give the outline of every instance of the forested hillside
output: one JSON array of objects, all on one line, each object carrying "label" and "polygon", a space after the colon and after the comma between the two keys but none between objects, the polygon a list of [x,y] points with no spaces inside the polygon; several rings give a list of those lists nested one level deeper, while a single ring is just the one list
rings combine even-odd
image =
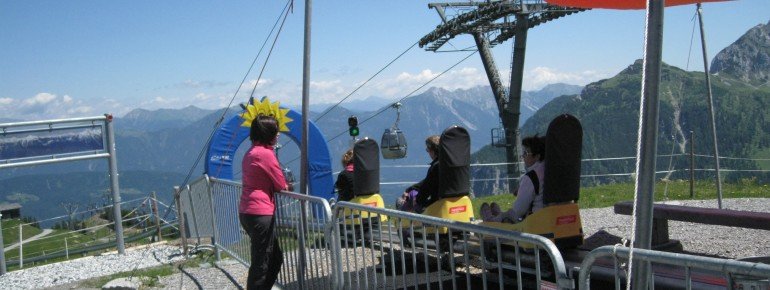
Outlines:
[{"label": "forested hillside", "polygon": [[[766,109],[770,103],[770,87],[767,82],[767,77],[770,73],[770,30],[767,25],[758,25],[730,46],[721,51],[714,59],[711,78],[717,135],[720,156],[744,158],[767,158],[770,147],[770,112]],[[587,85],[580,94],[556,98],[544,106],[521,127],[522,135],[545,134],[548,123],[556,116],[564,113],[573,114],[581,120],[584,132],[583,159],[635,157],[637,148],[638,124],[641,89],[642,61],[638,60],[614,77]],[[694,153],[700,155],[711,155],[713,151],[711,121],[704,72],[690,72],[664,64],[662,68],[660,92],[657,171],[663,171],[689,168],[689,157],[679,155],[672,158],[665,155],[689,154],[691,142],[694,142]],[[633,173],[635,159],[583,162],[582,175]],[[487,147],[474,154],[474,160],[479,163],[498,162],[505,160],[502,149]],[[755,161],[727,158],[720,160],[721,168],[746,170],[759,167]],[[697,169],[706,169],[696,173],[701,178],[713,175],[713,157],[699,156],[695,160]],[[590,179],[583,179],[584,183],[609,182],[617,177],[598,177]],[[475,189],[480,192],[491,192],[494,185],[481,183]],[[476,174],[488,176],[493,169],[479,167]],[[728,172],[727,179],[735,179],[747,173]],[[673,174],[670,178],[687,178],[683,170]]]}]

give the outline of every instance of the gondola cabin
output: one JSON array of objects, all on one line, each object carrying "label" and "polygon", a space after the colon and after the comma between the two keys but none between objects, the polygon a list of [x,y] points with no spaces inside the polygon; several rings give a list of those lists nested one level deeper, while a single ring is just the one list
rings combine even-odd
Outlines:
[{"label": "gondola cabin", "polygon": [[400,129],[394,127],[389,129],[385,129],[381,141],[381,145],[382,155],[384,159],[398,159],[406,157],[407,151],[407,143],[404,134]]}]

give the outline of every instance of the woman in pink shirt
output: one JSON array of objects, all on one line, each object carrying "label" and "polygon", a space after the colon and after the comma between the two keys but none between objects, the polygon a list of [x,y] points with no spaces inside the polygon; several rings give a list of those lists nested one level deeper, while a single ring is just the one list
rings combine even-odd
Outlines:
[{"label": "woman in pink shirt", "polygon": [[252,122],[250,130],[251,147],[244,156],[242,162],[242,192],[239,205],[239,218],[242,226],[249,236],[251,244],[251,263],[248,274],[247,289],[271,289],[276,280],[283,261],[282,254],[275,232],[275,214],[274,193],[288,188],[273,148],[278,138],[278,124],[275,118],[261,115]]}]

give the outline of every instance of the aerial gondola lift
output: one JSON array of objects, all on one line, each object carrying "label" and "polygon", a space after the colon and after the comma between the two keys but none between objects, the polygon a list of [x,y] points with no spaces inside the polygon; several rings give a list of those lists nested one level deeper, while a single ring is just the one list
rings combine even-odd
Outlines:
[{"label": "aerial gondola lift", "polygon": [[400,120],[400,107],[403,105],[398,101],[390,106],[396,109],[397,115],[397,119],[392,127],[385,130],[382,136],[381,143],[381,152],[384,159],[398,159],[406,157],[407,151],[407,143],[403,132],[397,127]]}]

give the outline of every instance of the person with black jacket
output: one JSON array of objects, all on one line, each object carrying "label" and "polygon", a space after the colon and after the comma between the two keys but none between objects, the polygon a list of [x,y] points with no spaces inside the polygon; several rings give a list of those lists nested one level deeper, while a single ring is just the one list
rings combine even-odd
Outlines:
[{"label": "person with black jacket", "polygon": [[[439,199],[438,192],[439,180],[438,155],[440,135],[433,135],[426,138],[425,143],[427,152],[431,158],[430,166],[424,179],[406,189],[401,199],[405,199],[403,203],[409,202],[413,203],[412,211],[420,213],[431,204]],[[413,201],[410,199],[410,191],[417,190],[417,194]]]},{"label": "person with black jacket", "polygon": [[341,156],[341,161],[343,168],[340,172],[335,183],[335,187],[338,193],[338,201],[351,201],[354,197],[354,176],[353,172],[354,168],[353,163],[353,150],[349,149]]}]

